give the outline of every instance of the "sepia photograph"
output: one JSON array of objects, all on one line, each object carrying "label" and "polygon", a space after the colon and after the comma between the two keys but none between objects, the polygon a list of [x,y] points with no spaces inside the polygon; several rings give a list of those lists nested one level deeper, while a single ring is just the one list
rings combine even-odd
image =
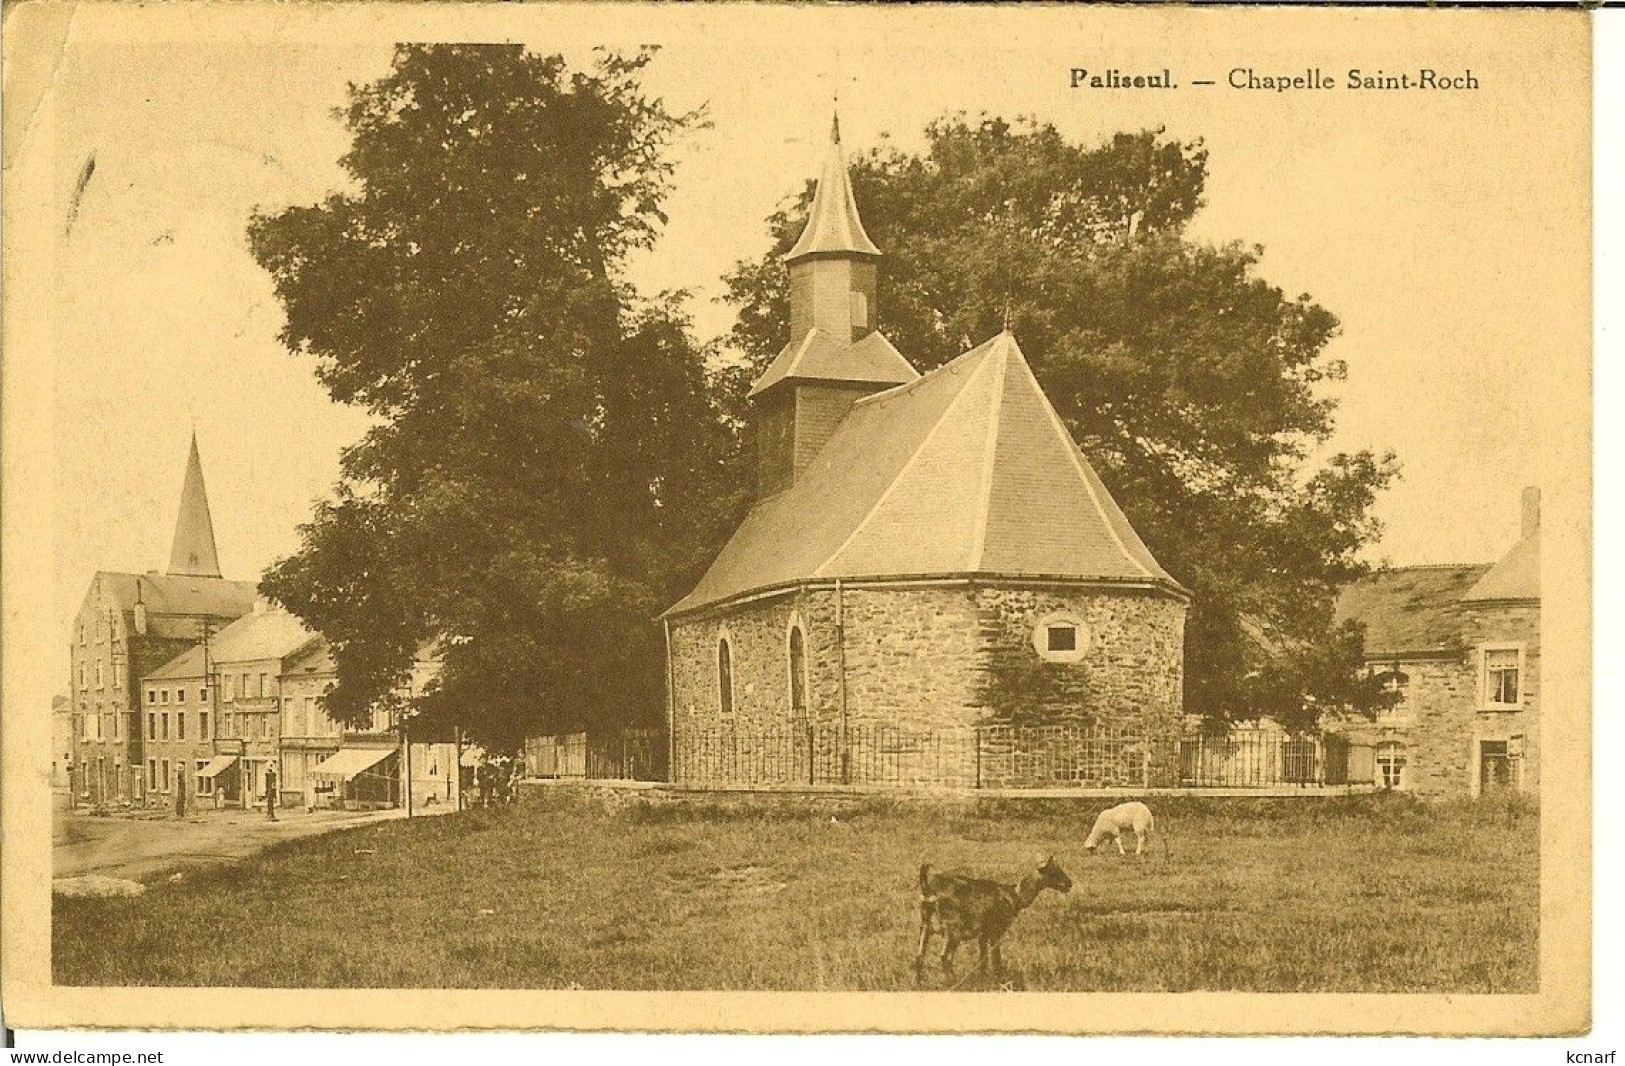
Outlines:
[{"label": "sepia photograph", "polygon": [[1179,8],[27,3],[6,12],[5,1024],[20,1027],[1575,1034],[1591,1021],[1591,23],[1582,11]]}]

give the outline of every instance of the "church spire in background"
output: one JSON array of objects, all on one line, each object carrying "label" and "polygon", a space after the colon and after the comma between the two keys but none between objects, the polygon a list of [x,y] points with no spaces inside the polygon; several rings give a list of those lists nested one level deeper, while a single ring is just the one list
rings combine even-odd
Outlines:
[{"label": "church spire in background", "polygon": [[221,577],[214,534],[195,431],[193,432],[168,571],[170,575],[185,576]]}]

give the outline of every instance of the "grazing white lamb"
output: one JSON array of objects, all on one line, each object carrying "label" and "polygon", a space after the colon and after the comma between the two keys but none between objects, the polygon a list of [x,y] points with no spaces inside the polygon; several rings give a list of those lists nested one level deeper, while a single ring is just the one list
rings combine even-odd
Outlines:
[{"label": "grazing white lamb", "polygon": [[[1123,833],[1131,831],[1136,835],[1136,856],[1143,852],[1154,828],[1154,817],[1146,804],[1138,801],[1129,801],[1105,810],[1098,816],[1084,845],[1085,850],[1092,853],[1101,843],[1109,841],[1116,843],[1120,854],[1126,854],[1121,838]],[[1163,840],[1164,850],[1166,855],[1166,840]]]}]

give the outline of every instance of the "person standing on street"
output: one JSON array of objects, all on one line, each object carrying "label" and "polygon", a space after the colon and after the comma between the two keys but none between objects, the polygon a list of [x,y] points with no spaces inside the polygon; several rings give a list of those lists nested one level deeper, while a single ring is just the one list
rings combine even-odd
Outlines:
[{"label": "person standing on street", "polygon": [[265,791],[267,815],[270,821],[276,821],[277,777],[275,765],[271,764],[267,766],[265,777]]}]

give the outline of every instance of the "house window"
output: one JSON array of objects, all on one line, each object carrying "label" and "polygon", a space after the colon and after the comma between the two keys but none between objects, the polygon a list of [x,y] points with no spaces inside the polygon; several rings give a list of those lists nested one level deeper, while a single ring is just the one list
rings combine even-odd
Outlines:
[{"label": "house window", "polygon": [[798,624],[790,629],[788,641],[788,662],[790,677],[790,702],[792,716],[799,719],[806,717],[807,710],[806,693],[806,670],[803,632]]},{"label": "house window", "polygon": [[157,772],[158,774],[157,761],[154,759],[148,759],[148,786],[149,790],[156,790],[158,786],[157,781]]},{"label": "house window", "polygon": [[162,791],[167,792],[171,790],[172,784],[170,777],[170,761],[167,759],[161,761],[162,773]]},{"label": "house window", "polygon": [[185,704],[185,688],[179,688],[175,690],[175,700],[177,704]]},{"label": "house window", "polygon": [[1386,743],[1378,746],[1375,757],[1379,784],[1386,789],[1400,790],[1406,787],[1405,767],[1406,763],[1406,750],[1403,745],[1396,743]]},{"label": "house window", "polygon": [[1053,612],[1040,618],[1034,628],[1032,636],[1033,647],[1040,657],[1048,661],[1064,663],[1078,662],[1088,650],[1088,632],[1080,618],[1069,612]]},{"label": "house window", "polygon": [[1384,693],[1394,695],[1394,701],[1391,706],[1383,708],[1379,713],[1379,717],[1397,717],[1403,713],[1408,694],[1409,676],[1396,667],[1376,675]]},{"label": "house window", "polygon": [[169,690],[164,689],[160,690],[159,701],[162,704],[169,704]]},{"label": "house window", "polygon": [[208,703],[208,691],[206,687],[199,689],[199,696],[198,698],[200,703]]},{"label": "house window", "polygon": [[157,693],[155,689],[150,689],[149,687],[147,693],[149,705],[155,704],[157,699]]},{"label": "house window", "polygon": [[1480,741],[1479,760],[1479,782],[1481,794],[1514,788],[1516,782],[1515,765],[1507,741],[1486,741]]},{"label": "house window", "polygon": [[186,740],[185,720],[186,716],[184,711],[178,711],[176,715],[177,740]]},{"label": "house window", "polygon": [[210,739],[209,732],[209,716],[207,711],[199,712],[199,740],[206,740]]},{"label": "house window", "polygon": [[240,688],[238,694],[240,699],[250,699],[250,674],[245,672],[240,675]]},{"label": "house window", "polygon": [[269,694],[268,674],[264,673],[259,673],[259,680],[258,695],[263,698]]},{"label": "house window", "polygon": [[1482,650],[1483,706],[1487,708],[1515,708],[1521,706],[1521,648],[1515,647],[1489,647]]},{"label": "house window", "polygon": [[213,790],[213,779],[203,774],[209,760],[199,759],[196,762],[196,794],[201,795],[210,795]]},{"label": "house window", "polygon": [[731,660],[731,648],[728,640],[725,636],[719,641],[717,654],[718,670],[719,702],[722,715],[731,715],[734,707],[733,678]]},{"label": "house window", "polygon": [[148,739],[157,740],[157,715],[153,712],[149,712],[148,717]]},{"label": "house window", "polygon": [[169,735],[169,714],[165,712],[160,715],[160,739],[168,739]]},{"label": "house window", "polygon": [[104,687],[102,664],[101,660],[97,660],[95,667],[95,681],[98,688]]}]

